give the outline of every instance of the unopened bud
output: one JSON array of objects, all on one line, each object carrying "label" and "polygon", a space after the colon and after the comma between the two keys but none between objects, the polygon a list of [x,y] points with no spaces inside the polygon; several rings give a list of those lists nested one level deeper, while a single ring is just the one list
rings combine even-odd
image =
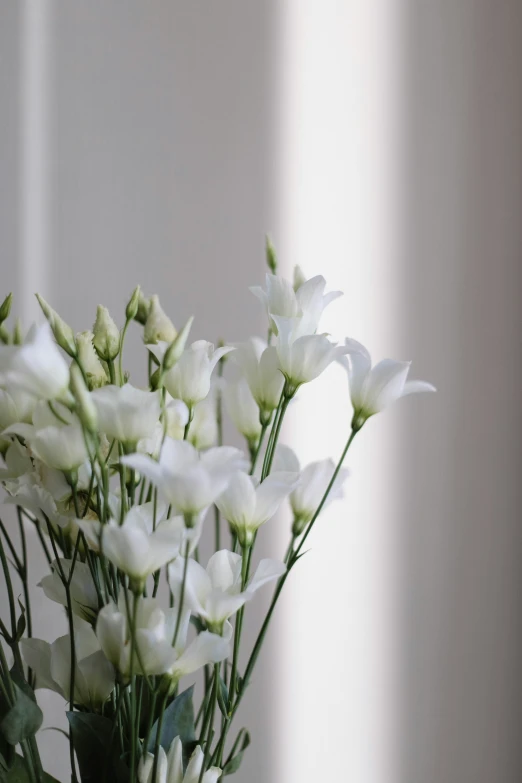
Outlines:
[{"label": "unopened bud", "polygon": [[141,291],[139,284],[134,290],[128,303],[126,309],[126,318],[128,321],[133,320],[136,316],[138,312],[139,303]]},{"label": "unopened bud", "polygon": [[306,282],[306,278],[300,266],[296,264],[294,268],[293,281],[293,287],[295,292]]},{"label": "unopened bud", "polygon": [[18,317],[15,322],[13,333],[13,344],[18,345],[22,345],[24,340],[23,331],[21,321]]},{"label": "unopened bud", "polygon": [[76,355],[76,346],[73,331],[69,326],[59,315],[46,301],[42,296],[37,293],[36,297],[45,316],[48,321],[58,345],[70,356],[74,358]]},{"label": "unopened bud", "polygon": [[94,347],[100,358],[105,361],[112,361],[117,357],[120,347],[120,334],[119,330],[106,307],[99,305],[97,309],[97,315],[93,330],[94,337],[93,342]]},{"label": "unopened bud", "polygon": [[9,316],[11,309],[12,301],[13,297],[12,293],[9,293],[4,300],[0,307],[0,324],[2,324]]},{"label": "unopened bud", "polygon": [[146,323],[150,309],[150,298],[144,296],[143,292],[140,290],[138,297],[138,305],[137,312],[135,316],[135,320],[142,325]]},{"label": "unopened bud", "polygon": [[270,238],[266,235],[266,246],[265,244],[266,260],[267,265],[274,276],[277,272],[277,258],[274,246],[272,244]]},{"label": "unopened bud", "polygon": [[170,343],[176,338],[177,332],[172,322],[165,313],[161,307],[158,295],[153,295],[150,300],[150,307],[144,330],[144,342],[147,344],[156,344],[161,341]]},{"label": "unopened bud", "polygon": [[10,338],[9,332],[3,324],[0,324],[0,341],[4,344],[9,344]]},{"label": "unopened bud", "polygon": [[85,430],[93,433],[97,431],[98,425],[98,419],[96,407],[85,384],[80,368],[75,363],[71,366],[70,373],[70,387],[76,403],[76,408],[78,416]]},{"label": "unopened bud", "polygon": [[163,371],[168,372],[178,362],[184,350],[193,321],[193,316],[191,316],[177,336],[170,344],[165,353],[163,360]]},{"label": "unopened bud", "polygon": [[90,391],[105,385],[109,382],[106,372],[93,346],[93,333],[89,331],[76,334],[77,360],[81,366],[87,382],[87,386]]}]

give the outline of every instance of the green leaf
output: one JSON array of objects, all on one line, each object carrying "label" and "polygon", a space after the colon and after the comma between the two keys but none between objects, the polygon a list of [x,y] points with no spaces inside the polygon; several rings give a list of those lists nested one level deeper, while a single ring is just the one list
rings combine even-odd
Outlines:
[{"label": "green leaf", "polygon": [[34,700],[14,681],[13,686],[16,699],[14,705],[6,710],[0,722],[0,732],[6,741],[11,745],[15,745],[27,738],[35,735],[42,723],[43,719],[43,715],[40,709]]},{"label": "green leaf", "polygon": [[70,725],[82,783],[99,783],[104,780],[122,783],[128,780],[128,770],[117,754],[117,745],[114,741],[113,722],[102,716],[90,713],[68,712],[67,716]]},{"label": "green leaf", "polygon": [[[249,732],[245,729],[242,729],[239,733],[231,753],[223,769],[222,774],[223,777],[235,773],[240,767],[244,753],[250,744],[251,740]],[[239,750],[235,756],[234,753],[239,745]]]},{"label": "green leaf", "polygon": [[228,716],[229,692],[227,687],[221,676],[219,676],[219,684],[217,696],[219,709],[225,717],[229,717]]},{"label": "green leaf", "polygon": [[[193,703],[193,698],[194,685],[189,688],[183,692],[172,701],[165,711],[163,719],[160,741],[161,745],[167,752],[174,738],[179,736],[183,746],[185,762],[194,748],[195,736],[195,727]],[[148,748],[150,752],[154,752],[158,728],[158,721],[156,721],[151,732]]]},{"label": "green leaf", "polygon": [[23,636],[26,628],[26,612],[24,607],[20,600],[18,600],[21,609],[21,613],[19,617],[17,622],[16,633],[14,641],[19,642]]},{"label": "green leaf", "polygon": [[[7,772],[0,767],[0,783],[29,783],[30,779],[23,759],[20,755],[15,754],[12,766]],[[50,775],[44,772],[43,779],[43,783],[58,783],[58,781]]]}]

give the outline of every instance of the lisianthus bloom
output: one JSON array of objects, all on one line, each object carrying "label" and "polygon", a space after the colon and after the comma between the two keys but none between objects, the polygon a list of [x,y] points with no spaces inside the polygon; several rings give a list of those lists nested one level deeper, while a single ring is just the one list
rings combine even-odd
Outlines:
[{"label": "lisianthus bloom", "polygon": [[[164,374],[164,386],[173,398],[182,400],[192,410],[196,404],[206,398],[210,391],[212,373],[221,358],[234,349],[228,345],[215,349],[213,344],[204,340],[195,341],[189,348],[184,350],[176,364]],[[147,346],[160,362],[162,361],[168,346],[164,343],[157,346],[152,345]]]},{"label": "lisianthus bloom", "polygon": [[18,423],[31,423],[33,412],[37,402],[37,398],[33,395],[18,389],[0,389],[0,433],[13,424]]},{"label": "lisianthus bloom", "polygon": [[[254,575],[242,591],[242,556],[227,550],[222,550],[215,553],[208,562],[206,569],[193,559],[188,560],[184,596],[184,607],[203,620],[210,630],[222,635],[224,623],[248,601],[261,586],[281,576],[287,567],[279,561],[270,559],[262,559]],[[177,605],[181,595],[185,565],[185,558],[177,558],[168,567],[168,581]]]},{"label": "lisianthus bloom", "polygon": [[331,292],[325,295],[324,290],[326,282],[322,276],[317,276],[301,283],[296,290],[290,281],[277,275],[266,273],[265,288],[254,287],[250,289],[260,300],[265,306],[272,330],[277,334],[280,327],[275,316],[287,318],[302,318],[306,324],[306,334],[312,334],[316,332],[324,308],[343,293],[339,291]]},{"label": "lisianthus bloom", "polygon": [[153,782],[152,776],[154,765],[154,756],[148,753],[141,757],[138,769],[138,783],[201,783],[217,783],[221,773],[221,769],[214,767],[209,768],[201,778],[201,770],[204,760],[204,754],[199,744],[195,749],[188,763],[185,773],[183,771],[183,750],[182,743],[179,737],[175,737],[167,754],[161,745],[159,745],[156,778]]},{"label": "lisianthus bloom", "polygon": [[68,365],[53,339],[50,327],[46,323],[41,326],[31,328],[23,345],[18,346],[6,345],[0,345],[0,387],[15,389],[19,389],[40,399],[53,400],[68,396],[69,374]]},{"label": "lisianthus bloom", "polygon": [[363,345],[352,339],[346,338],[345,344],[347,356],[340,360],[347,371],[348,375],[351,399],[354,411],[354,426],[361,426],[368,418],[384,409],[400,398],[415,393],[436,391],[435,387],[428,382],[407,380],[411,362],[404,362],[388,359],[384,359],[372,368],[371,358],[369,352]]},{"label": "lisianthus bloom", "polygon": [[211,391],[208,396],[194,407],[193,416],[188,433],[187,440],[199,450],[204,450],[213,447],[216,443],[218,436],[218,429],[215,393],[211,387]]},{"label": "lisianthus bloom", "polygon": [[229,652],[229,641],[209,632],[201,632],[189,645],[188,640],[188,631],[190,612],[186,612],[182,618],[174,646],[178,614],[178,608],[163,609],[160,602],[155,598],[136,598],[128,594],[126,601],[122,590],[117,605],[111,602],[101,610],[98,616],[96,631],[101,646],[107,657],[125,678],[129,677],[131,672],[131,622],[129,616],[133,611],[132,604],[134,600],[138,601],[135,634],[135,658],[132,669],[135,673],[151,675],[167,674],[175,684],[184,674],[189,674],[201,668],[208,663],[216,663],[226,658]]},{"label": "lisianthus bloom", "polygon": [[108,385],[93,391],[92,394],[97,410],[100,430],[110,438],[114,438],[124,443],[135,444],[142,439],[151,436],[159,419],[160,413],[160,399],[159,392],[142,391],[127,383],[123,386]]},{"label": "lisianthus bloom", "polygon": [[246,379],[242,378],[237,381],[226,385],[223,395],[227,411],[237,429],[246,439],[251,447],[257,443],[261,430],[260,411],[256,402],[253,397]]},{"label": "lisianthus bloom", "polygon": [[237,344],[232,358],[242,371],[254,399],[265,418],[269,418],[270,414],[277,408],[283,387],[284,379],[279,367],[279,361],[276,348],[272,346],[267,346],[266,342],[259,338],[251,338],[248,342]]},{"label": "lisianthus bloom", "polygon": [[12,425],[4,431],[4,436],[8,434],[21,436],[26,440],[35,456],[51,468],[67,472],[77,470],[88,458],[88,454],[82,427],[80,420],[64,406],[57,403],[53,411],[46,402],[40,402],[35,407],[32,418],[33,424],[27,424],[21,423]]},{"label": "lisianthus bloom", "polygon": [[337,346],[324,335],[306,333],[307,325],[303,318],[288,318],[273,316],[278,326],[279,335],[277,345],[277,353],[279,361],[279,367],[287,382],[287,386],[294,392],[300,385],[310,382],[316,378],[334,361],[349,351],[346,346]]},{"label": "lisianthus bloom", "polygon": [[89,624],[76,618],[74,629],[75,651],[76,660],[74,698],[70,700],[71,647],[69,634],[61,637],[52,644],[42,640],[33,638],[21,640],[20,644],[25,663],[36,673],[36,688],[47,688],[60,694],[66,699],[95,711],[101,707],[109,697],[115,685],[115,675],[114,668],[102,651],[96,635]]},{"label": "lisianthus bloom", "polygon": [[[79,617],[86,621],[91,623],[95,620],[99,607],[98,597],[89,567],[84,563],[78,560],[75,564],[69,589],[71,598],[72,611]],[[64,558],[59,560],[59,565],[54,561],[51,565],[52,572],[41,580],[39,585],[43,590],[47,598],[63,606],[67,606],[67,597],[65,588],[59,571],[60,567],[65,577],[69,578],[72,561]]]},{"label": "lisianthus bloom", "polygon": [[[290,495],[290,502],[294,517],[293,530],[294,535],[299,535],[311,520],[318,508],[333,476],[336,467],[334,461],[329,458],[308,464],[301,472],[301,482]],[[323,508],[333,501],[343,496],[343,485],[349,474],[349,469],[341,468],[329,493]]]},{"label": "lisianthus bloom", "polygon": [[176,441],[166,437],[158,462],[145,455],[135,454],[124,457],[121,461],[145,475],[159,490],[163,498],[172,505],[176,513],[183,515],[190,524],[192,518],[211,505],[227,486],[234,471],[246,466],[243,454],[237,449],[230,447],[215,447],[201,454],[187,441]]},{"label": "lisianthus bloom", "polygon": [[135,506],[127,514],[122,525],[111,519],[107,524],[78,520],[78,524],[86,536],[88,543],[93,544],[119,569],[130,577],[137,586],[142,586],[149,575],[153,574],[178,555],[181,541],[180,530],[166,522],[159,523],[153,531],[153,503],[147,503],[145,507]]},{"label": "lisianthus bloom", "polygon": [[225,518],[237,535],[242,546],[248,546],[252,544],[256,531],[276,513],[281,503],[298,484],[299,478],[295,473],[271,473],[260,485],[256,479],[238,470],[230,481],[228,487],[216,500],[216,504]]}]

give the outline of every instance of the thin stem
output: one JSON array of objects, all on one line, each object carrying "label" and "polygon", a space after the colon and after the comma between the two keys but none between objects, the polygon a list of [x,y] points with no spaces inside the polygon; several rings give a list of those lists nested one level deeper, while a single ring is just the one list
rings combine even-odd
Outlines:
[{"label": "thin stem", "polygon": [[202,782],[204,773],[207,767],[209,756],[210,758],[210,746],[212,741],[214,721],[218,694],[220,671],[219,664],[215,664],[214,673],[214,682],[213,691],[211,697],[211,704],[210,719],[208,725],[208,732],[204,752],[204,758],[199,776],[198,783]]},{"label": "thin stem", "polygon": [[118,362],[119,360],[119,375],[120,383],[123,384],[123,350],[124,342],[126,334],[130,321],[128,318],[125,322],[121,335]]},{"label": "thin stem", "polygon": [[181,623],[185,593],[186,581],[188,569],[189,552],[190,542],[187,540],[185,548],[185,557],[181,589],[175,630],[172,643],[172,647],[175,647],[177,640]]},{"label": "thin stem", "polygon": [[136,755],[136,736],[139,728],[137,724],[136,695],[136,687],[137,685],[134,666],[136,643],[136,631],[138,607],[139,596],[134,592],[133,597],[132,619],[131,638],[130,663],[131,699],[131,728],[130,726],[131,742],[130,773],[130,780],[134,781],[135,777]]},{"label": "thin stem", "polygon": [[261,451],[264,440],[269,424],[269,422],[263,422],[261,427],[261,431],[259,437],[256,449],[253,455],[251,464],[250,475],[254,474]]},{"label": "thin stem", "polygon": [[156,783],[157,772],[159,756],[159,749],[161,742],[161,738],[163,723],[163,719],[167,704],[168,698],[168,690],[166,690],[160,704],[160,710],[158,718],[158,726],[154,749],[154,758],[152,772],[150,779],[151,783]]}]

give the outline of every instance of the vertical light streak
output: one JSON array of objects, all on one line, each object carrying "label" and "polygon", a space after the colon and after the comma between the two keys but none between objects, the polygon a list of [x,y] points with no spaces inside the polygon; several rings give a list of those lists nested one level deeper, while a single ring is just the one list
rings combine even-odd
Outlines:
[{"label": "vertical light streak", "polygon": [[[399,335],[398,267],[400,190],[398,185],[400,94],[400,0],[289,0],[282,4],[279,47],[280,91],[280,138],[277,177],[280,222],[275,237],[285,274],[298,262],[308,276],[323,274],[331,288],[345,290],[345,297],[331,306],[322,328],[341,340],[348,334],[368,345],[376,357],[393,354]],[[353,467],[346,500],[327,509],[311,539],[311,552],[299,563],[290,580],[278,627],[283,653],[278,668],[279,767],[277,779],[283,783],[310,783],[331,779],[372,783],[392,783],[396,778],[395,746],[396,668],[394,520],[397,516],[393,418],[377,417],[357,438],[346,464]],[[303,389],[289,419],[285,440],[295,446],[302,463],[328,456],[338,457],[347,437],[350,415],[345,381],[341,368],[332,368],[317,382]],[[281,548],[287,541],[288,527],[281,531]]]}]

